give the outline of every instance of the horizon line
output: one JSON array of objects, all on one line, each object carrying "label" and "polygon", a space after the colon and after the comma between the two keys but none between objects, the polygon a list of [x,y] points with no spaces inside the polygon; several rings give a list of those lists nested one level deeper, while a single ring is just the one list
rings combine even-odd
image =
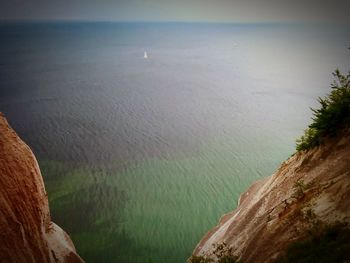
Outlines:
[{"label": "horizon line", "polygon": [[346,23],[334,22],[316,22],[294,21],[211,21],[199,20],[193,21],[185,20],[187,21],[173,20],[98,20],[76,19],[33,19],[13,18],[7,19],[0,18],[0,23],[37,23],[35,24],[51,23],[107,23],[111,24],[116,23],[141,24],[139,23],[148,24],[212,24],[235,25],[304,25],[317,26],[327,25],[342,26],[346,26],[350,25],[350,24]]}]

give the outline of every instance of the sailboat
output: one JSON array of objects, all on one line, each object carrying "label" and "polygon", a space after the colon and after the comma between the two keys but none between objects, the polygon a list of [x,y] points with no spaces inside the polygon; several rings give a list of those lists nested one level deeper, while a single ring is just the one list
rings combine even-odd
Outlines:
[{"label": "sailboat", "polygon": [[144,59],[147,59],[148,57],[146,50],[144,53]]}]

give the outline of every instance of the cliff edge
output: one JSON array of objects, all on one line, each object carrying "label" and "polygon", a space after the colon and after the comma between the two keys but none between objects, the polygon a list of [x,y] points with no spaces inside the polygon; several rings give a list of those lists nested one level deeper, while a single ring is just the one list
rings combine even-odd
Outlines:
[{"label": "cliff edge", "polygon": [[[320,228],[324,225],[330,225],[340,223],[350,223],[350,129],[344,129],[338,136],[331,138],[326,138],[323,144],[308,151],[298,152],[282,164],[276,173],[251,185],[247,191],[241,195],[237,209],[223,216],[217,226],[206,234],[194,250],[193,255],[202,258],[212,259],[214,261],[218,261],[215,255],[218,244],[224,244],[241,262],[274,262],[282,256],[291,242],[305,238],[309,230]],[[203,260],[197,262],[208,262]]]},{"label": "cliff edge", "polygon": [[73,243],[67,234],[59,227],[51,221],[47,196],[39,167],[35,157],[31,150],[18,136],[11,128],[4,117],[0,112],[0,186],[1,190],[0,195],[0,238],[1,242],[0,251],[0,261],[13,263],[38,262],[44,263],[49,262],[72,262],[77,263],[84,262],[76,252]]}]

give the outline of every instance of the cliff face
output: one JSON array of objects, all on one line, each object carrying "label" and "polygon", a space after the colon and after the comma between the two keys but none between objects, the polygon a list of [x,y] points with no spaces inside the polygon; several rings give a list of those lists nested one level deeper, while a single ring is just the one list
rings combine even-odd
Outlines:
[{"label": "cliff face", "polygon": [[0,220],[0,262],[40,262],[44,263],[49,262],[83,262],[76,252],[73,244],[68,235],[59,227],[51,221],[47,196],[38,164],[31,150],[17,135],[10,127],[2,114],[0,112]]},{"label": "cliff face", "polygon": [[284,252],[291,241],[302,238],[306,232],[318,222],[325,224],[332,224],[339,221],[350,223],[350,130],[346,130],[336,138],[327,139],[325,144],[309,151],[296,154],[283,163],[276,173],[271,176],[256,182],[241,196],[236,210],[223,216],[217,226],[205,235],[195,249],[193,255],[215,258],[213,254],[214,246],[224,242],[244,262],[272,262]]}]

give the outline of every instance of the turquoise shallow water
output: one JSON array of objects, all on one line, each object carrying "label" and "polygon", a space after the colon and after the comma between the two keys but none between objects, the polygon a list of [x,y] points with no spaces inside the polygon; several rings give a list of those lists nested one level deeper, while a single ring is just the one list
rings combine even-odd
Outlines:
[{"label": "turquoise shallow water", "polygon": [[[293,153],[295,140],[309,121],[311,113],[308,107],[316,105],[316,97],[327,93],[333,68],[348,68],[349,55],[346,48],[350,38],[347,29],[319,26],[188,24],[53,23],[49,24],[4,24],[0,26],[0,107],[18,133],[33,149],[39,161],[48,193],[53,220],[70,234],[79,252],[87,262],[184,262],[201,237],[218,222],[221,215],[235,208],[239,194],[255,180],[271,174],[283,160]],[[142,57],[147,50],[148,60]]]},{"label": "turquoise shallow water", "polygon": [[[48,188],[49,192],[55,193],[50,196],[50,201],[54,210],[58,215],[57,219],[69,228],[75,239],[82,245],[80,250],[87,258],[97,262],[102,259],[107,262],[113,259],[116,263],[121,260],[145,262],[145,258],[158,262],[182,262],[208,228],[216,224],[220,215],[234,208],[242,190],[248,187],[250,183],[265,174],[270,174],[279,163],[273,159],[280,157],[281,150],[273,149],[266,144],[259,150],[269,150],[269,157],[253,150],[247,150],[244,155],[238,155],[232,149],[229,138],[222,138],[218,141],[210,143],[195,155],[190,157],[177,157],[169,159],[152,158],[129,167],[121,172],[106,172],[103,168],[92,172],[90,168],[79,170],[70,169],[62,174],[67,176],[64,180],[55,178],[47,186],[54,185],[52,189]],[[44,174],[57,174],[59,170],[54,164],[43,162]],[[122,255],[121,251],[131,253]],[[96,201],[101,206],[95,207]],[[118,249],[110,249],[116,245]],[[75,222],[80,222],[78,228]],[[112,239],[115,243],[110,244]]]}]

